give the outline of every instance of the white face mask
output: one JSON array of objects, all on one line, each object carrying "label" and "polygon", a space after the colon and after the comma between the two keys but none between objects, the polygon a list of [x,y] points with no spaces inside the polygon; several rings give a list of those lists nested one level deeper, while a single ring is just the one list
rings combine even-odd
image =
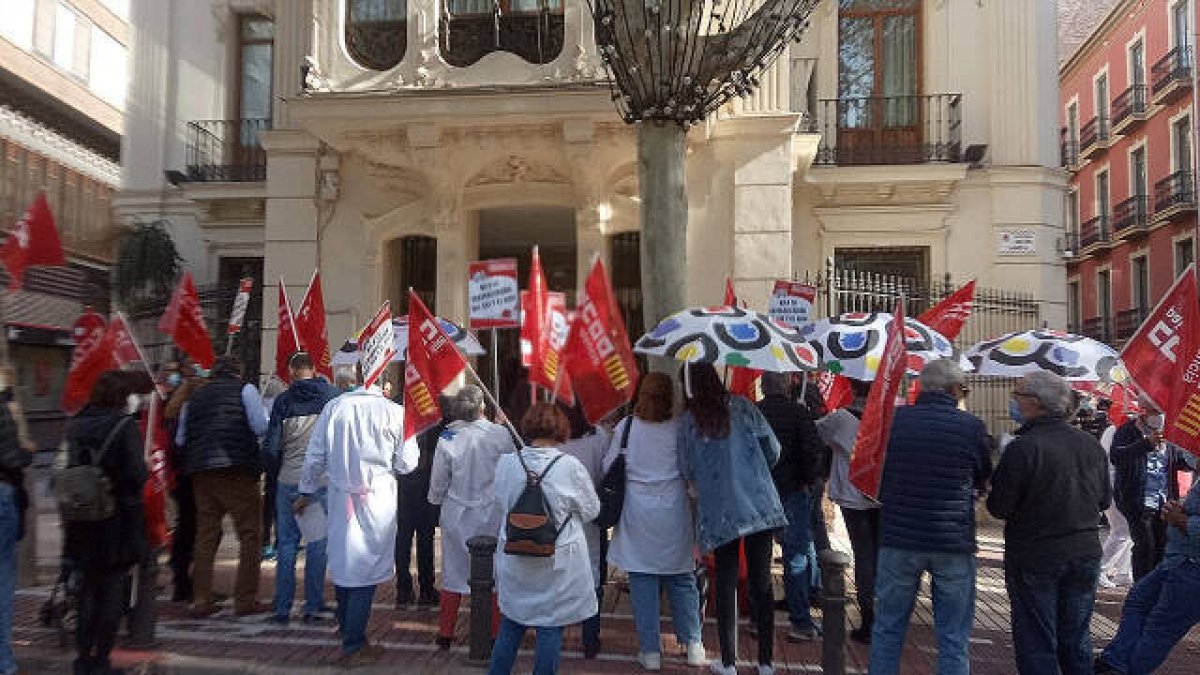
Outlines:
[{"label": "white face mask", "polygon": [[126,411],[127,414],[134,414],[139,410],[141,402],[141,397],[136,394],[130,394],[127,396]]},{"label": "white face mask", "polygon": [[1145,416],[1145,424],[1151,429],[1155,431],[1161,431],[1164,426],[1164,419],[1162,414],[1154,414]]}]

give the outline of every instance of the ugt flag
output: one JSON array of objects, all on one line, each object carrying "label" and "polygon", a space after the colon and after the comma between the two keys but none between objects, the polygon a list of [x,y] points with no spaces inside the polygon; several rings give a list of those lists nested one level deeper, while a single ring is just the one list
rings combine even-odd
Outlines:
[{"label": "ugt flag", "polygon": [[92,387],[103,371],[116,367],[112,354],[111,344],[106,342],[107,328],[104,317],[88,307],[76,321],[73,328],[73,337],[75,345],[61,400],[63,410],[69,414],[77,413],[87,402]]},{"label": "ugt flag", "polygon": [[44,193],[39,192],[32,203],[18,221],[0,249],[0,256],[10,276],[9,291],[21,288],[24,271],[27,267],[39,265],[65,265],[66,262],[52,213]]},{"label": "ugt flag", "polygon": [[597,257],[585,282],[584,290],[563,353],[563,362],[582,405],[583,411],[589,423],[594,425],[619,406],[631,400],[636,389],[638,377],[638,369],[625,327],[602,261]]},{"label": "ugt flag", "polygon": [[440,324],[416,294],[409,289],[409,313],[408,356],[405,366],[404,399],[404,440],[409,439],[437,423],[442,416],[437,396],[468,367],[466,361]]},{"label": "ugt flag", "polygon": [[176,345],[202,367],[208,369],[212,367],[215,357],[210,337],[204,322],[197,292],[190,273],[185,272],[177,285],[170,301],[159,323],[159,330],[172,337]]},{"label": "ugt flag", "polygon": [[277,312],[278,326],[275,360],[275,376],[285,383],[290,383],[290,373],[288,364],[292,356],[301,350],[298,342],[294,318],[286,292],[283,280],[281,276],[278,287],[278,308]]},{"label": "ugt flag", "polygon": [[872,499],[878,499],[880,484],[890,432],[895,410],[895,399],[900,390],[906,368],[907,356],[904,337],[905,331],[903,303],[898,300],[894,309],[893,320],[888,326],[885,350],[872,384],[857,436],[849,468],[849,477],[852,484]]},{"label": "ugt flag", "polygon": [[327,335],[325,310],[319,270],[316,270],[294,319],[294,324],[298,341],[304,350],[312,357],[317,373],[325,376],[328,380],[333,381],[333,374],[331,362],[331,354]]},{"label": "ugt flag", "polygon": [[951,341],[955,340],[971,315],[974,301],[976,281],[972,278],[968,283],[919,316],[918,320]]}]

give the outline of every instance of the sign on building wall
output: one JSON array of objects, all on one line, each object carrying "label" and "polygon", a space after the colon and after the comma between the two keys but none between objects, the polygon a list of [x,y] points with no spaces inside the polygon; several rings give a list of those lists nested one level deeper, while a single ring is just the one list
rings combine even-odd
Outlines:
[{"label": "sign on building wall", "polygon": [[471,262],[469,266],[469,321],[471,329],[492,328],[514,328],[520,325],[519,287],[517,279],[517,260],[512,258]]},{"label": "sign on building wall", "polygon": [[818,287],[813,285],[785,280],[777,280],[770,298],[769,313],[770,317],[790,326],[798,327],[808,322],[811,318]]},{"label": "sign on building wall", "polygon": [[998,255],[1036,255],[1036,233],[1032,230],[1023,229],[1021,230],[1003,230],[998,235]]}]

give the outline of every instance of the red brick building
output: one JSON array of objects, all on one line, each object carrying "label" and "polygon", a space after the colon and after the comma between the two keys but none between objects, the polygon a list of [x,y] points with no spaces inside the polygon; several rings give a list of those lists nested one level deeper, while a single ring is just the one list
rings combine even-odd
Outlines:
[{"label": "red brick building", "polygon": [[1061,250],[1068,266],[1068,328],[1118,346],[1129,337],[1182,270],[1193,260],[1197,226],[1193,100],[1196,11],[1193,0],[1119,0],[1085,42],[1061,64],[1060,77],[1063,165],[1071,173],[1065,208],[1066,236]]}]

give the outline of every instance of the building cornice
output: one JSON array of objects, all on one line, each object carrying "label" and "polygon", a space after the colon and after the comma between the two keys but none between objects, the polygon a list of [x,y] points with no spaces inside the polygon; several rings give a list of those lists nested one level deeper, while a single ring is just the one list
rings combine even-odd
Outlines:
[{"label": "building cornice", "polygon": [[1059,68],[1059,81],[1062,81],[1092,53],[1108,34],[1130,10],[1136,6],[1145,4],[1146,0],[1120,0],[1090,34],[1087,39],[1078,46],[1075,51]]},{"label": "building cornice", "polygon": [[114,188],[120,187],[120,165],[112,161],[6,106],[0,105],[0,136],[10,140],[44,156],[68,168]]}]

